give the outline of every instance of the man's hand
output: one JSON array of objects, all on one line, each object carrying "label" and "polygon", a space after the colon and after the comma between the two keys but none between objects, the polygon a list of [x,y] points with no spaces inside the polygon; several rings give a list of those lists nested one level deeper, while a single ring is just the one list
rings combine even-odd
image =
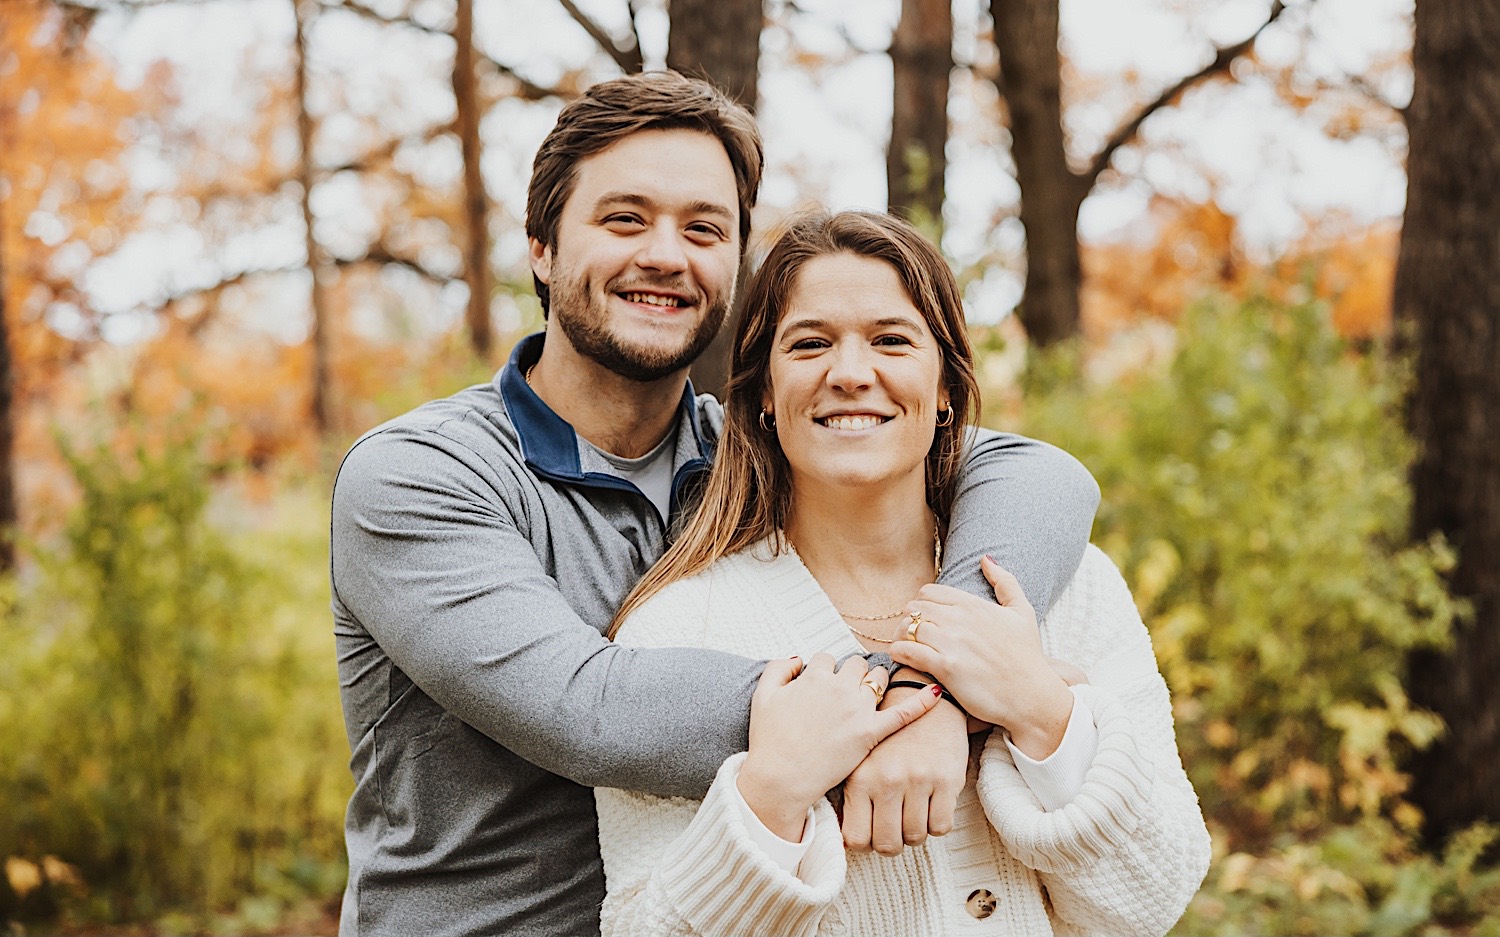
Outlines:
[{"label": "man's hand", "polygon": [[[905,845],[921,845],[928,835],[943,835],[952,830],[957,799],[966,781],[969,751],[965,714],[950,702],[940,701],[934,710],[884,740],[872,750],[845,782],[842,824],[845,846],[858,851],[874,850],[885,856],[897,856]],[[897,706],[910,695],[928,691],[897,687],[887,693],[881,709]]]}]

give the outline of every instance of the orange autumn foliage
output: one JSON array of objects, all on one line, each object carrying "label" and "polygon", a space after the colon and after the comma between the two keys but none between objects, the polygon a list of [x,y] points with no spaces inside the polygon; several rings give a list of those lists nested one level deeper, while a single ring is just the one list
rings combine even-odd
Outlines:
[{"label": "orange autumn foliage", "polygon": [[13,368],[18,496],[23,521],[46,513],[53,499],[52,480],[60,473],[51,438],[57,420],[58,376],[76,369],[99,324],[81,283],[92,262],[113,250],[135,224],[134,208],[124,201],[129,179],[121,160],[127,148],[126,127],[152,109],[157,98],[152,89],[122,89],[110,67],[87,42],[88,13],[62,10],[42,0],[5,0],[0,23],[0,205],[0,240],[6,252],[3,283]]},{"label": "orange autumn foliage", "polygon": [[1219,294],[1242,298],[1258,294],[1295,302],[1310,295],[1328,304],[1335,329],[1346,338],[1364,339],[1382,337],[1390,331],[1392,287],[1399,227],[1393,223],[1307,236],[1270,263],[1252,263],[1245,255],[1236,219],[1215,202],[1198,203],[1158,197],[1141,227],[1150,233],[1136,242],[1124,241],[1084,244],[1082,251],[1084,277],[1081,298],[1085,339],[1095,343],[1142,321],[1176,322],[1185,310],[1204,295]]}]

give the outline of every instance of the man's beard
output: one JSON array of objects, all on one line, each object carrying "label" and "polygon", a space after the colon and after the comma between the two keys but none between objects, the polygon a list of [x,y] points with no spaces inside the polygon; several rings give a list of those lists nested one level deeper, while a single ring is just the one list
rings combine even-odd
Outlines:
[{"label": "man's beard", "polygon": [[[727,316],[728,299],[711,302],[700,293],[700,301],[708,304],[705,313],[680,348],[674,349],[628,344],[608,328],[607,302],[614,289],[605,288],[602,301],[596,304],[594,294],[585,278],[564,275],[555,279],[550,292],[550,311],[577,352],[614,373],[631,380],[644,383],[662,379],[692,364],[713,340]],[[649,289],[653,286],[681,291],[679,287],[647,282],[633,282],[632,287]]]}]

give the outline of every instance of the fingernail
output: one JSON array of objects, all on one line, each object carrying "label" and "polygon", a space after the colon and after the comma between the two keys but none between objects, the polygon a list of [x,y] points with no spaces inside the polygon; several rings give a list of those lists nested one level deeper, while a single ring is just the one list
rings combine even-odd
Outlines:
[{"label": "fingernail", "polygon": [[934,696],[941,697],[943,691],[941,686],[937,684],[933,684],[930,688],[930,690]]},{"label": "fingernail", "polygon": [[997,561],[993,557],[992,555],[986,553],[982,558],[994,565],[998,565]]}]

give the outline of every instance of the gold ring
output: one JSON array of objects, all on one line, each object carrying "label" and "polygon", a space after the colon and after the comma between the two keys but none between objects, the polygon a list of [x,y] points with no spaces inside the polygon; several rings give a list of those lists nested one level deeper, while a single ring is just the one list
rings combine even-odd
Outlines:
[{"label": "gold ring", "polygon": [[868,677],[860,681],[861,685],[869,689],[875,695],[875,701],[877,705],[881,702],[885,693],[885,689],[877,682]]},{"label": "gold ring", "polygon": [[919,611],[910,613],[907,631],[907,639],[912,642],[921,643],[918,637],[919,630],[924,621],[922,615]]}]

